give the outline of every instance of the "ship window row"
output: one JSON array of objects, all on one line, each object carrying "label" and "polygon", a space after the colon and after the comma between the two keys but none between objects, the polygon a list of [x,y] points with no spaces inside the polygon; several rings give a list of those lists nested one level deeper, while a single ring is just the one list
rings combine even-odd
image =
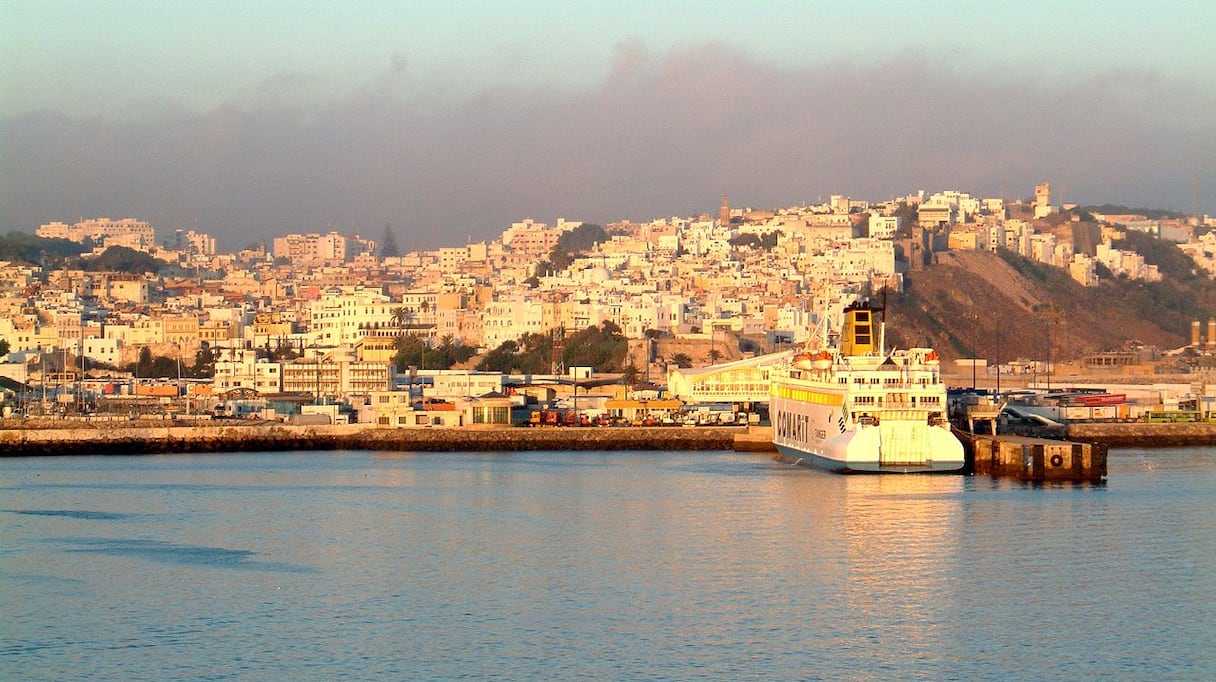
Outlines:
[{"label": "ship window row", "polygon": [[[889,395],[885,404],[889,407],[897,407],[909,405],[920,405],[925,406],[941,404],[941,397],[933,395],[923,396],[911,396],[909,401],[908,396],[898,395]],[[857,395],[852,397],[851,402],[855,405],[874,405],[883,406],[884,402],[881,396],[867,395]]]},{"label": "ship window row", "polygon": [[775,388],[775,393],[777,397],[789,399],[801,402],[825,405],[838,406],[842,404],[842,400],[841,396],[833,394],[826,394],[808,390],[783,387]]},{"label": "ship window row", "polygon": [[696,384],[693,390],[703,392],[723,392],[735,390],[744,391],[763,391],[767,385],[759,382],[725,382],[711,381],[704,383]]}]

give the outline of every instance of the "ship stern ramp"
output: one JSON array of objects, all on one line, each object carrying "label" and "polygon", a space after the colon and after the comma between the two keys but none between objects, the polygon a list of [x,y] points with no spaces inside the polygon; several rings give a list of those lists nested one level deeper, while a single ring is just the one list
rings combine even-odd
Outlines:
[{"label": "ship stern ramp", "polygon": [[911,422],[899,420],[885,420],[876,426],[859,426],[847,445],[844,471],[859,473],[899,472],[904,473],[922,472],[927,473],[960,471],[965,465],[962,443],[945,428],[927,426],[924,422]]}]

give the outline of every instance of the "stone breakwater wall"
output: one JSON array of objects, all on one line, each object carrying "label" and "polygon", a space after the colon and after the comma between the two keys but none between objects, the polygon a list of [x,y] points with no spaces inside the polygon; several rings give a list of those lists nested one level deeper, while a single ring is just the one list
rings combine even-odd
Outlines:
[{"label": "stone breakwater wall", "polygon": [[1208,422],[1198,423],[1072,423],[1067,426],[1066,436],[1069,440],[1100,443],[1109,447],[1172,447],[1195,446],[1216,446],[1216,423]]},{"label": "stone breakwater wall", "polygon": [[26,429],[0,429],[0,456],[97,455],[321,450],[450,451],[599,450],[732,450],[735,434],[745,431],[745,427],[651,428],[512,428],[490,429],[466,428],[382,429],[361,425],[304,426],[268,424],[231,426],[187,426]]}]

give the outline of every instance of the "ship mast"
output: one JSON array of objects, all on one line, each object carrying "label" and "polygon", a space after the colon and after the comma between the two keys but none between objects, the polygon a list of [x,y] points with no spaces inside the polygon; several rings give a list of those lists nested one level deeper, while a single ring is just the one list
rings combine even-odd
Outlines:
[{"label": "ship mast", "polygon": [[880,357],[886,357],[887,354],[885,342],[885,319],[887,303],[887,289],[885,284],[881,290],[882,302],[880,321],[880,340],[879,345]]}]

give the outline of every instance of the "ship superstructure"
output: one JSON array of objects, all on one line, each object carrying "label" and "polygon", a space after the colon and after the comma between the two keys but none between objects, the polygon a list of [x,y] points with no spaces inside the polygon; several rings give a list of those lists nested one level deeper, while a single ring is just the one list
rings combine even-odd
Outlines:
[{"label": "ship superstructure", "polygon": [[819,348],[798,354],[772,373],[770,408],[774,444],[784,460],[842,472],[902,473],[959,471],[964,465],[962,444],[952,433],[947,417],[947,397],[936,352],[928,348],[885,351],[884,327],[877,317],[883,310],[864,302],[847,305],[839,336],[824,335]]}]

